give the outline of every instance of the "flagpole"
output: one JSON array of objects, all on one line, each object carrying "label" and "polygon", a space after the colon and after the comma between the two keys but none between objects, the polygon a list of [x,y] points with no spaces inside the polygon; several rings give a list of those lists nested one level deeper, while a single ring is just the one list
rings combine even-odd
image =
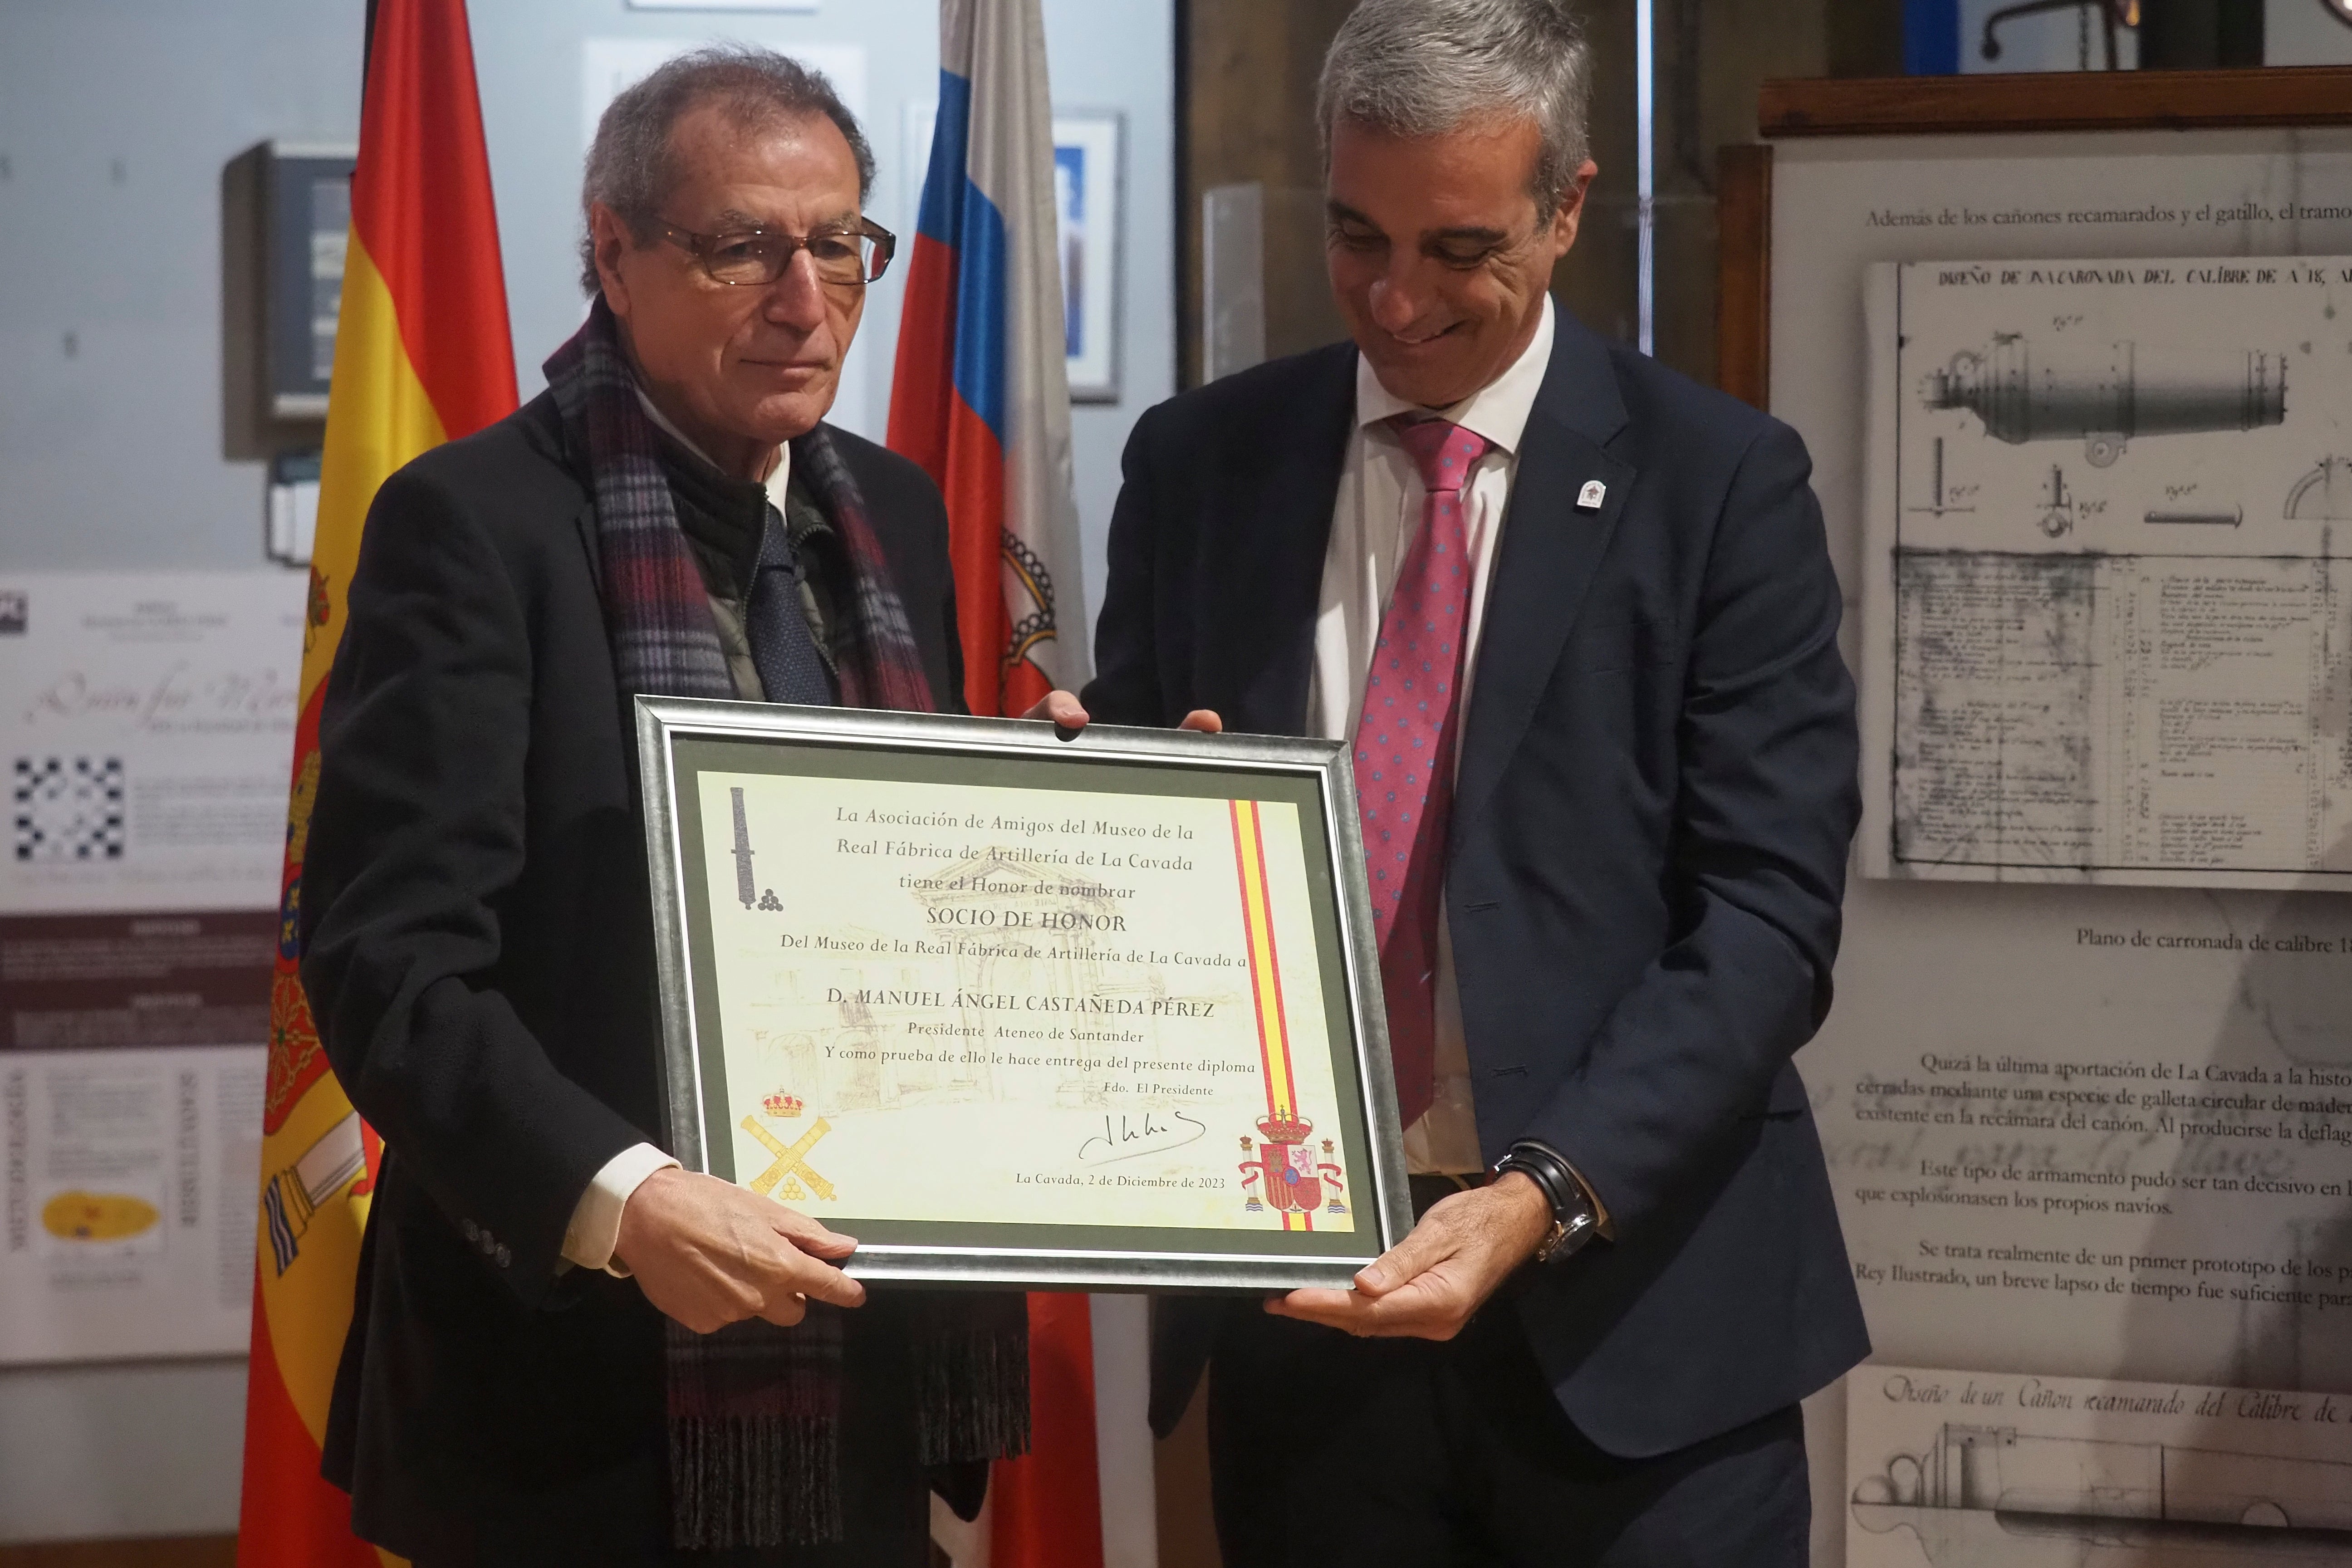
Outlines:
[{"label": "flagpole", "polygon": [[1644,355],[1655,352],[1655,0],[1636,0],[1637,232],[1638,346]]}]

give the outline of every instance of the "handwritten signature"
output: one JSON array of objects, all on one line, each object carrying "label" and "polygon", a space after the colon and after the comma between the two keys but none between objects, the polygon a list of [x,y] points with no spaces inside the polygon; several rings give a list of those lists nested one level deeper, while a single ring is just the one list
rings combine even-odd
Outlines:
[{"label": "handwritten signature", "polygon": [[1137,1118],[1123,1114],[1103,1117],[1103,1133],[1087,1138],[1078,1148],[1077,1158],[1082,1163],[1103,1164],[1173,1150],[1206,1136],[1205,1123],[1180,1110],[1165,1121],[1149,1111]]}]

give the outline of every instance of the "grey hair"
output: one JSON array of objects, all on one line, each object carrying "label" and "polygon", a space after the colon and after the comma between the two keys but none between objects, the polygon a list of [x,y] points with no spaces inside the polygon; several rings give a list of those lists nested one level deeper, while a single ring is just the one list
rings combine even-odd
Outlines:
[{"label": "grey hair", "polygon": [[1327,168],[1333,128],[1342,118],[1402,136],[1429,136],[1524,116],[1535,120],[1542,138],[1532,188],[1540,221],[1550,221],[1587,158],[1591,55],[1580,20],[1562,0],[1363,0],[1343,23],[1326,57],[1318,88],[1317,116]]},{"label": "grey hair", "polygon": [[583,232],[580,245],[583,290],[593,297],[599,289],[593,236],[586,224],[593,204],[601,202],[617,215],[641,246],[653,242],[660,210],[680,177],[672,161],[670,141],[676,124],[690,110],[711,104],[741,130],[760,130],[780,121],[821,115],[840,129],[856,162],[861,205],[870,195],[876,169],[871,148],[861,128],[824,75],[780,53],[748,44],[727,43],[680,54],[619,93],[602,114],[585,162],[582,196]]}]

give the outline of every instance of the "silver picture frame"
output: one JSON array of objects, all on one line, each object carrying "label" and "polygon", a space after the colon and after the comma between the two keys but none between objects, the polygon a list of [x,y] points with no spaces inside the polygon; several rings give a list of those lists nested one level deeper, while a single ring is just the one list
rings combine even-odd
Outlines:
[{"label": "silver picture frame", "polygon": [[[1140,764],[1190,783],[1166,793],[1202,795],[1202,775],[1251,777],[1311,792],[1323,854],[1307,854],[1310,886],[1319,878],[1336,951],[1339,996],[1326,995],[1328,1021],[1344,1016],[1344,1046],[1331,1046],[1335,1084],[1352,1087],[1353,1104],[1342,1107],[1363,1139],[1349,1167],[1359,1174],[1352,1212],[1368,1221],[1350,1232],[1129,1230],[1099,1245],[1024,1245],[1019,1233],[1073,1227],[908,1221],[889,1238],[865,1237],[846,1270],[862,1280],[1059,1289],[1269,1291],[1319,1285],[1347,1289],[1356,1272],[1408,1234],[1412,1220],[1351,769],[1343,745],[1328,741],[1092,725],[1073,734],[1039,721],[638,696],[635,717],[665,1056],[665,1114],[672,1153],[688,1168],[732,1176],[732,1152],[716,1143],[707,1090],[719,1045],[708,1037],[715,998],[699,995],[693,879],[701,874],[688,848],[688,815],[701,810],[679,786],[699,768],[688,756],[703,742],[777,751],[822,748],[833,776],[855,776],[856,758],[917,757],[947,772],[996,763]],[[1324,1238],[1312,1253],[1287,1240],[1299,1234]]]}]

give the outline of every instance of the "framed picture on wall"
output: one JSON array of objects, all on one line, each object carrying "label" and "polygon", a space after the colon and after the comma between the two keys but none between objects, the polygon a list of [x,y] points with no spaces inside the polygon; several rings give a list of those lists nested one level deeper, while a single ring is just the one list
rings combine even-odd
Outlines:
[{"label": "framed picture on wall", "polygon": [[[1768,82],[1753,145],[1727,150],[1720,191],[1720,384],[1786,420],[1806,445],[1830,555],[1859,611],[1844,642],[1858,675],[1865,811],[1844,920],[1837,1005],[1802,1058],[1822,1142],[1837,1161],[1841,1223],[1874,1342],[1874,1364],[1849,1381],[1851,1428],[1811,1445],[1815,1474],[1842,1474],[1848,1568],[1922,1563],[1917,1539],[1961,1540],[1966,1500],[1912,1488],[1906,1528],[1895,1529],[1885,1475],[1958,1474],[1958,1456],[1887,1438],[1879,1411],[1933,1407],[1932,1378],[1906,1372],[1965,1342],[1975,1394],[2021,1406],[1998,1430],[2002,1498],[2022,1497],[2034,1447],[2069,1438],[2047,1413],[2087,1397],[2062,1377],[2162,1383],[2151,1410],[2186,1410],[2201,1382],[2315,1392],[2346,1387],[2338,1342],[2293,1289],[2243,1289],[2252,1305],[2151,1285],[2171,1258],[2226,1258],[2242,1279],[2302,1279],[2338,1259],[2351,1160],[2340,1100],[2302,1098],[2344,1081],[2347,978],[2323,955],[2352,952],[2342,807],[2346,596],[2330,532],[2352,509],[2329,489],[2351,456],[2352,331],[2315,305],[2306,326],[2265,298],[2278,281],[2340,298],[2352,260],[2352,69],[2312,68]],[[2000,1268],[1962,1274],[1950,1258],[2062,1255],[2126,1260],[2100,1300]],[[2208,1128],[2233,1157],[2294,1160],[2294,1181],[2202,1174]],[[2045,1104],[2066,1079],[2139,1117],[2129,1133]],[[2259,1126],[2166,1111],[2188,1097],[2242,1105],[2266,1085]],[[2102,1394],[2100,1440],[2119,1453],[2141,1439],[2115,1418],[2135,1398]],[[1987,1125],[2033,1164],[1949,1163],[1953,1151],[1991,1148]],[[2235,1445],[2210,1415],[2195,1440],[2203,1454]],[[2084,356],[2097,395],[2066,408]],[[2219,376],[2224,417],[2201,412]]]},{"label": "framed picture on wall", "polygon": [[1055,197],[1064,286],[1067,377],[1073,402],[1116,402],[1118,395],[1118,236],[1123,219],[1123,115],[1114,112],[1057,114],[1053,123]]},{"label": "framed picture on wall", "polygon": [[[1120,234],[1124,224],[1124,115],[1118,112],[1078,110],[1057,112],[1053,120],[1055,208],[1064,287],[1066,360],[1069,394],[1074,403],[1115,403],[1118,398],[1119,299],[1121,290]],[[916,100],[905,105],[902,129],[906,146],[905,231],[910,237],[919,226],[924,182],[928,174],[937,111],[935,100]]]},{"label": "framed picture on wall", "polygon": [[276,419],[321,419],[326,416],[351,214],[350,186],[356,162],[356,148],[273,142],[268,144],[265,201],[266,338],[269,415]]}]

